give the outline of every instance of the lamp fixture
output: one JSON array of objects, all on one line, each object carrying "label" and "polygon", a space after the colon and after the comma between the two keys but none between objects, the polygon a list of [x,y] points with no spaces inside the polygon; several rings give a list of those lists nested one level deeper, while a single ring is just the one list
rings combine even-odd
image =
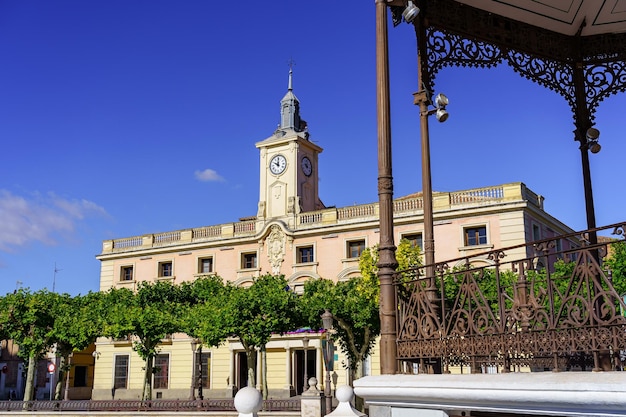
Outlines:
[{"label": "lamp fixture", "polygon": [[442,94],[444,93],[438,93],[435,99],[435,103],[437,108],[444,108],[449,104],[449,100],[446,95]]},{"label": "lamp fixture", "polygon": [[590,128],[586,131],[587,145],[587,146],[591,153],[596,154],[601,151],[601,146],[598,142],[598,139],[600,135],[600,131],[598,129],[594,128]]},{"label": "lamp fixture", "polygon": [[402,11],[402,15],[404,19],[407,23],[412,23],[415,18],[416,18],[420,11],[418,7],[414,5],[413,1],[409,0],[407,5],[403,12]]},{"label": "lamp fixture", "polygon": [[446,121],[448,119],[449,115],[447,111],[443,108],[438,108],[436,111],[435,116],[438,121],[442,123]]},{"label": "lamp fixture", "polygon": [[595,128],[589,128],[586,133],[586,136],[588,140],[590,140],[594,141],[598,139],[600,134],[599,130]]},{"label": "lamp fixture", "polygon": [[439,93],[435,98],[435,104],[436,108],[435,115],[438,121],[442,123],[448,119],[449,115],[447,111],[446,112],[446,107],[449,103],[449,99],[443,93]]},{"label": "lamp fixture", "polygon": [[324,312],[321,316],[323,328],[328,331],[329,329],[330,331],[333,327],[333,316],[331,312],[327,309],[326,308]]}]

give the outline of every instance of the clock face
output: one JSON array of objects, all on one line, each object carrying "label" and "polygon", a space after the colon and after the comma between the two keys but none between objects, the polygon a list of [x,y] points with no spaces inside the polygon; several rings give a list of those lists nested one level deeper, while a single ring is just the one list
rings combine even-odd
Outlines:
[{"label": "clock face", "polygon": [[312,172],[312,164],[309,158],[308,157],[304,157],[301,161],[301,165],[303,173],[307,176],[310,176]]},{"label": "clock face", "polygon": [[276,155],[270,160],[270,164],[269,168],[272,173],[277,175],[282,173],[285,170],[286,166],[286,159],[284,156],[280,155]]}]

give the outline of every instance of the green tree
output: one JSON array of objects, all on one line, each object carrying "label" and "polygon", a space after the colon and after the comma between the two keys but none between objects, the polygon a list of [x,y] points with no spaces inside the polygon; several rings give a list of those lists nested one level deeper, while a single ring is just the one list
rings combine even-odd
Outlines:
[{"label": "green tree", "polygon": [[[375,289],[369,286],[374,284],[359,276],[335,283],[327,279],[311,280],[305,283],[303,301],[308,323],[311,327],[319,328],[321,324],[320,316],[327,308],[331,314],[335,323],[333,338],[339,345],[342,350],[350,359],[347,365],[355,378],[362,362],[370,352],[380,331],[379,311],[377,297],[371,295],[376,293]],[[367,291],[370,296],[364,295]]]},{"label": "green tree", "polygon": [[54,342],[53,333],[54,322],[60,295],[46,290],[42,290],[32,293],[27,289],[20,288],[12,294],[8,294],[1,299],[0,312],[0,321],[6,335],[20,346],[18,355],[23,359],[28,361],[24,398],[24,402],[34,400],[35,376],[37,363],[44,353],[51,349]]},{"label": "green tree", "polygon": [[149,282],[141,282],[136,293],[124,288],[118,289],[112,289],[106,294],[107,318],[103,328],[103,335],[117,339],[128,337],[132,338],[132,348],[144,361],[144,378],[142,394],[142,400],[150,400],[152,396],[152,386],[151,382],[154,371],[154,360],[159,351],[159,345],[163,339],[183,328],[180,318],[186,301],[182,290],[168,281],[158,281],[153,283]]},{"label": "green tree", "polygon": [[[56,347],[56,356],[60,357],[59,376],[55,389],[55,399],[60,399],[63,385],[67,387],[69,371],[72,365],[71,361],[73,353],[83,350],[96,341],[97,337],[101,335],[103,323],[102,318],[104,316],[101,306],[102,292],[89,292],[88,294],[71,297],[66,294],[59,295],[59,301],[56,307],[55,318],[52,333],[52,338]],[[67,389],[65,399],[67,399]]]},{"label": "green tree", "polygon": [[[254,386],[256,382],[256,360],[257,348],[263,351],[272,334],[282,334],[290,330],[294,330],[301,326],[299,300],[295,293],[291,291],[284,276],[276,276],[267,274],[255,279],[251,287],[232,287],[229,292],[229,296],[225,304],[225,308],[220,311],[223,315],[221,319],[225,326],[230,329],[228,333],[238,338],[245,350],[248,368],[248,386]],[[262,379],[264,397],[267,397],[266,381]]]},{"label": "green tree", "polygon": [[[364,361],[370,353],[377,337],[380,333],[379,301],[378,258],[377,247],[364,249],[359,260],[361,276],[353,277],[346,281],[333,282],[325,279],[307,281],[305,285],[303,301],[303,308],[308,325],[315,328],[319,328],[321,323],[320,315],[328,308],[336,324],[334,338],[342,350],[349,358],[348,366],[352,373],[353,378],[358,377]],[[421,265],[421,255],[419,247],[412,245],[408,240],[404,239],[397,245],[396,256],[399,264],[398,271]]]},{"label": "green tree", "polygon": [[611,249],[608,258],[605,260],[604,267],[611,271],[613,285],[620,296],[626,295],[626,241],[619,241],[611,244],[610,247]]},{"label": "green tree", "polygon": [[232,285],[224,283],[220,276],[203,276],[193,281],[182,284],[183,297],[185,298],[185,311],[182,317],[182,331],[192,338],[200,340],[203,345],[218,347],[230,334],[230,321],[225,311]]}]

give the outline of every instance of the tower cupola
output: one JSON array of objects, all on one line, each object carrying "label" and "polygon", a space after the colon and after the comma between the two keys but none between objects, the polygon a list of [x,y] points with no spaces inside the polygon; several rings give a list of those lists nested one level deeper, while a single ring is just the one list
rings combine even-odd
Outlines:
[{"label": "tower cupola", "polygon": [[297,132],[302,132],[306,131],[307,125],[305,121],[301,119],[300,114],[299,101],[293,92],[293,72],[291,68],[289,72],[288,90],[287,92],[281,101],[281,122],[278,129],[283,131],[289,129],[293,130]]}]

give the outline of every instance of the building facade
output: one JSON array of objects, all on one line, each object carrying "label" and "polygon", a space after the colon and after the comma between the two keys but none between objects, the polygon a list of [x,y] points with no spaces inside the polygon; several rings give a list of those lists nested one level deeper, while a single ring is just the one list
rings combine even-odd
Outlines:
[{"label": "building facade", "polygon": [[[287,93],[281,101],[281,122],[274,135],[255,144],[260,156],[259,198],[256,216],[229,223],[103,241],[102,251],[97,257],[101,262],[100,290],[105,291],[113,287],[136,288],[140,281],[166,280],[176,283],[193,280],[202,275],[215,274],[237,285],[250,285],[257,276],[267,273],[284,275],[297,293],[308,279],[344,280],[359,274],[358,262],[361,251],[378,243],[378,203],[337,208],[324,206],[319,197],[318,162],[322,148],[310,141],[306,122],[300,118],[300,104],[293,92],[291,71]],[[492,248],[511,246],[571,232],[570,228],[543,210],[543,199],[520,182],[462,191],[433,193],[434,233],[437,261],[466,257],[474,263],[489,263],[489,259],[473,256]],[[268,344],[265,365],[269,369],[267,383],[270,395],[276,399],[301,393],[306,375],[323,381],[322,334],[315,332],[295,332],[275,338]],[[140,398],[143,379],[143,361],[132,351],[130,342],[101,339],[96,346],[97,358],[92,399]],[[232,339],[220,347],[203,347],[201,359],[203,392],[206,398],[229,397],[246,384],[244,347]],[[173,335],[170,339],[164,340],[157,361],[160,372],[153,378],[154,398],[189,398],[195,359],[191,339],[185,335]],[[423,226],[423,200],[418,193],[394,200],[394,230],[396,243],[403,237],[421,246]],[[348,376],[342,365],[346,358],[336,351],[333,385],[345,383]],[[376,349],[364,367],[366,373],[378,374],[378,354]],[[559,242],[566,247],[572,242]]]}]

